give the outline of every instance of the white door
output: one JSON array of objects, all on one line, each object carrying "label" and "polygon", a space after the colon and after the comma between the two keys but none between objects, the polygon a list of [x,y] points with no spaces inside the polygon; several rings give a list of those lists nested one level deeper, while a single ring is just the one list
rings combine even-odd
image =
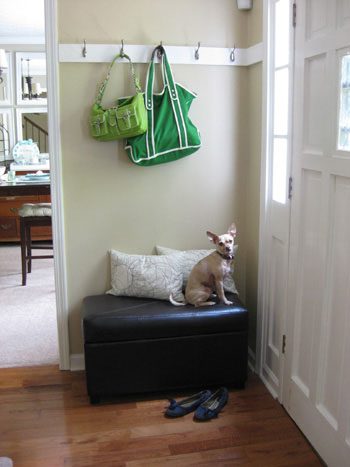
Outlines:
[{"label": "white door", "polygon": [[268,44],[268,93],[269,97],[267,131],[267,186],[265,216],[263,228],[264,237],[261,243],[263,261],[261,267],[260,279],[262,290],[260,301],[262,305],[261,321],[259,333],[262,337],[260,345],[260,375],[264,382],[275,397],[282,401],[283,347],[283,338],[284,322],[287,309],[289,228],[290,208],[289,192],[290,159],[291,109],[290,100],[292,95],[291,90],[291,82],[293,58],[293,33],[292,20],[293,2],[289,0],[268,0],[268,36],[265,40]]},{"label": "white door", "polygon": [[350,465],[350,54],[350,15],[350,0],[297,0],[295,60],[293,162],[293,196],[291,214],[290,255],[287,329],[287,340],[284,376],[283,403],[294,420],[329,466],[344,467]]}]

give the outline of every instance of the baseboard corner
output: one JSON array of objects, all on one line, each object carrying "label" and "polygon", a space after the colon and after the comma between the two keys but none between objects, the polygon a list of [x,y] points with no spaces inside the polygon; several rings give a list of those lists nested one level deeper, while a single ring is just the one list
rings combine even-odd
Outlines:
[{"label": "baseboard corner", "polygon": [[73,371],[80,371],[85,369],[85,365],[84,354],[71,354],[70,357],[70,370]]}]

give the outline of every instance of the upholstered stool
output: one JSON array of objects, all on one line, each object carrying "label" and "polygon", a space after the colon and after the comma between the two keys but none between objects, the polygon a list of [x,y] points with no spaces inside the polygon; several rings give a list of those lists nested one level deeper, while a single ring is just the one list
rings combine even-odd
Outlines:
[{"label": "upholstered stool", "polygon": [[247,376],[248,338],[248,311],[240,301],[237,295],[226,293],[227,298],[233,302],[230,306],[219,304],[195,308],[191,305],[176,307],[167,301],[144,298],[118,297],[106,294],[86,297],[83,301],[82,319],[84,339],[86,376],[88,394],[92,403],[96,403],[103,396],[173,390],[179,388],[216,388],[222,385],[230,385],[243,389]]},{"label": "upholstered stool", "polygon": [[51,207],[51,203],[40,203],[38,204],[23,204],[19,211],[20,223],[21,253],[22,267],[22,286],[26,285],[26,274],[31,272],[31,263],[32,259],[38,259],[53,258],[53,255],[32,255],[32,249],[53,249],[52,243],[48,245],[33,245],[31,238],[31,227],[44,226],[52,226]]}]

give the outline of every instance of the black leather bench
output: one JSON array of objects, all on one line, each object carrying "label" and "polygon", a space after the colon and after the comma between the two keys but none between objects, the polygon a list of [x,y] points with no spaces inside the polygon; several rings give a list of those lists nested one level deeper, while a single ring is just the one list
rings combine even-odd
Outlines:
[{"label": "black leather bench", "polygon": [[83,329],[87,388],[91,403],[97,402],[101,396],[162,391],[193,387],[204,388],[225,385],[243,388],[247,377],[248,323],[248,312],[236,295],[227,293],[226,297],[234,303],[229,306],[219,304],[212,306],[195,308],[191,305],[176,307],[165,301],[144,298],[118,297],[110,295],[99,295],[86,297],[83,302]]}]

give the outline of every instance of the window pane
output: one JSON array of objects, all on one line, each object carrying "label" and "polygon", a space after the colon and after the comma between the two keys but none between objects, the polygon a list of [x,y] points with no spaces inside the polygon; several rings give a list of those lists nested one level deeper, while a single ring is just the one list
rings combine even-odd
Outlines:
[{"label": "window pane", "polygon": [[3,81],[0,84],[0,103],[2,104],[7,101],[9,97],[8,96],[9,80],[8,71],[9,70],[5,69],[2,75],[2,77]]},{"label": "window pane", "polygon": [[287,172],[287,138],[274,138],[273,151],[273,171],[272,196],[273,200],[284,204],[286,202]]},{"label": "window pane", "polygon": [[10,148],[9,127],[9,115],[6,113],[0,113],[0,161],[3,161],[9,158],[10,152]]},{"label": "window pane", "polygon": [[275,72],[275,78],[274,101],[274,135],[287,135],[288,131],[288,78],[289,80],[288,72],[288,68],[283,68]]},{"label": "window pane", "polygon": [[340,91],[340,103],[339,126],[338,145],[338,149],[346,151],[350,151],[350,56],[348,55],[342,58],[341,76]]},{"label": "window pane", "polygon": [[289,13],[290,9],[289,4],[289,0],[279,0],[276,2],[275,13],[275,67],[279,67],[288,64],[289,60],[289,30],[290,22]]}]

